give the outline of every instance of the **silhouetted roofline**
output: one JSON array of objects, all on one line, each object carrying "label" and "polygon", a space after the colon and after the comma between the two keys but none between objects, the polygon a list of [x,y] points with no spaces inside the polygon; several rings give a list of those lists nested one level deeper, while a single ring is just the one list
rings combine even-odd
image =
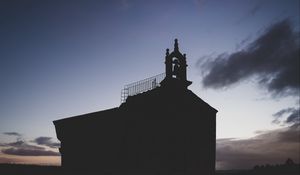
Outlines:
[{"label": "silhouetted roofline", "polygon": [[[151,94],[155,93],[159,91],[163,88],[170,88],[170,85],[169,87],[165,87],[161,86],[159,87],[158,87],[154,89],[144,92],[131,96],[128,97],[128,99],[129,101],[134,100],[140,98],[144,98],[142,97],[149,96]],[[213,107],[206,102],[197,95],[192,91],[188,89],[185,89],[185,91],[186,91],[196,98],[197,100],[203,104],[216,113],[219,111]],[[127,102],[120,104],[120,107],[126,106],[126,104]]]},{"label": "silhouetted roofline", "polygon": [[205,104],[217,113],[219,111],[213,107],[206,102],[201,98],[198,96],[192,91],[188,89],[188,91],[194,95],[194,96],[198,98],[198,100],[203,101],[201,102]]},{"label": "silhouetted roofline", "polygon": [[86,118],[95,117],[95,115],[100,115],[96,117],[99,117],[104,118],[108,116],[101,116],[102,113],[112,112],[117,110],[119,108],[117,107],[114,108],[108,109],[100,111],[93,112],[79,115],[74,116],[61,119],[55,120],[53,121],[54,125],[58,124],[59,123],[64,123],[66,122],[78,120]]}]

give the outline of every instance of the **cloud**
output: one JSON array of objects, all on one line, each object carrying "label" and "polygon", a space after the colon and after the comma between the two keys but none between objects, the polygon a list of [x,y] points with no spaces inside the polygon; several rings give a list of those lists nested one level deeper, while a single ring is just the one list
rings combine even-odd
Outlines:
[{"label": "cloud", "polygon": [[23,136],[19,133],[15,132],[4,132],[3,134],[11,136],[16,136],[20,137]]},{"label": "cloud", "polygon": [[60,147],[60,143],[56,142],[53,142],[51,137],[39,137],[35,139],[31,142],[37,143],[35,144],[47,146],[51,148],[56,148]]},{"label": "cloud", "polygon": [[252,168],[258,164],[274,164],[283,163],[287,158],[291,157],[295,162],[299,162],[299,148],[300,124],[294,124],[294,125],[280,129],[261,132],[260,134],[252,138],[239,140],[235,139],[218,139],[217,141],[216,160],[218,169],[244,169]]},{"label": "cloud", "polygon": [[300,109],[298,109],[300,108],[296,109],[287,117],[286,122],[287,123],[299,123],[300,121],[300,117],[299,112],[300,114]]},{"label": "cloud", "polygon": [[285,113],[289,113],[295,110],[294,108],[285,108],[287,109],[283,109],[279,111],[274,114],[273,115],[273,116],[278,118],[283,116]]},{"label": "cloud", "polygon": [[[39,137],[34,140],[38,145],[33,145],[23,140],[18,139],[17,141],[8,143],[0,143],[1,148],[2,146],[1,152],[5,154],[11,155],[26,156],[58,156],[60,155],[58,152],[50,150],[47,150],[44,146],[46,146],[52,148],[56,148],[58,147],[58,143],[52,142],[50,137]],[[43,145],[43,146],[37,146],[39,145]]]},{"label": "cloud", "polygon": [[15,147],[24,146],[26,143],[23,141],[19,140],[19,141],[8,143],[4,143],[0,146],[11,146]]},{"label": "cloud", "polygon": [[31,145],[23,141],[18,141],[10,143],[2,144],[0,146],[4,147],[8,147],[10,148],[5,148],[1,150],[2,153],[11,155],[28,156],[59,156],[59,153],[54,151],[48,150],[47,151],[44,147],[33,145]]},{"label": "cloud", "polygon": [[261,4],[254,4],[256,5],[252,7],[249,12],[252,16],[256,14],[260,9],[261,8]]},{"label": "cloud", "polygon": [[277,96],[294,95],[299,93],[299,83],[300,79],[299,66],[299,53],[300,49],[299,44],[299,33],[292,30],[291,22],[287,19],[286,19],[272,25],[259,37],[242,50],[229,54],[224,53],[214,57],[210,56],[205,58],[205,61],[199,59],[198,64],[203,72],[203,76],[202,83],[204,87],[218,89],[223,88],[227,88],[244,80],[254,78],[258,84],[267,89],[272,94]]},{"label": "cloud", "polygon": [[[284,124],[299,124],[300,122],[300,109],[299,107],[297,108],[289,108],[283,109],[279,111],[274,114],[273,113],[274,121],[273,119],[272,123],[279,124],[283,123]],[[284,117],[285,119],[285,120],[283,119]]]},{"label": "cloud", "polygon": [[0,164],[7,163],[17,163],[21,162],[21,160],[17,158],[13,158],[1,157],[0,155]]},{"label": "cloud", "polygon": [[249,20],[249,19],[257,14],[257,12],[261,10],[263,4],[261,0],[260,2],[258,2],[255,4],[247,11],[245,13],[242,17],[237,20],[236,24],[239,24],[245,21]]},{"label": "cloud", "polygon": [[3,148],[2,153],[10,155],[28,156],[58,156],[61,155],[57,152],[52,151],[43,149],[33,149],[17,148],[6,148],[8,149],[4,149]]}]

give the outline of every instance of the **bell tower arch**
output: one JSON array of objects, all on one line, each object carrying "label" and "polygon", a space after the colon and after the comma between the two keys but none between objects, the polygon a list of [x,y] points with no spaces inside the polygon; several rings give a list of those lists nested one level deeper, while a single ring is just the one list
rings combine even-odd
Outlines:
[{"label": "bell tower arch", "polygon": [[186,54],[181,54],[181,51],[180,53],[178,45],[178,41],[179,40],[175,39],[174,48],[173,52],[169,53],[169,49],[166,49],[165,64],[166,77],[165,80],[163,80],[162,84],[166,84],[167,82],[174,81],[172,82],[177,81],[179,82],[186,87],[187,87],[193,82],[188,81],[187,78],[186,67],[187,69],[186,58]]}]

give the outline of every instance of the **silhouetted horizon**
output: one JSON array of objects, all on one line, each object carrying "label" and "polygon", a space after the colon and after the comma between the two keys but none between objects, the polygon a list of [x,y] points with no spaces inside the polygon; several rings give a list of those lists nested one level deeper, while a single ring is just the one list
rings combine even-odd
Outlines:
[{"label": "silhouetted horizon", "polygon": [[[260,168],[254,167],[253,169],[223,170],[216,170],[216,175],[270,175],[268,174],[273,175],[285,173],[283,174],[288,175],[298,175],[300,171],[300,164],[295,164],[291,166],[285,166],[286,162],[280,162],[284,164],[279,163],[275,165],[271,165],[267,163],[264,166],[268,168],[264,168],[258,169]],[[45,175],[49,174],[50,175],[54,173],[57,175],[65,175],[69,174],[69,173],[63,170],[61,166],[57,166],[35,165],[27,165],[21,164],[23,165],[13,164],[0,164],[0,173],[11,174],[23,174],[25,173],[29,175]],[[76,174],[81,175],[86,173],[78,172],[72,172],[72,174]],[[284,167],[282,168],[279,167]]]}]

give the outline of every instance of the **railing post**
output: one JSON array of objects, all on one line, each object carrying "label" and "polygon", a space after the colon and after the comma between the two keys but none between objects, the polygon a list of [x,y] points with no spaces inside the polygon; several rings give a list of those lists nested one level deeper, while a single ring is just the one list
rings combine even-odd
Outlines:
[{"label": "railing post", "polygon": [[165,78],[165,73],[163,73],[158,75],[157,75],[143,80],[126,85],[125,85],[123,90],[121,90],[121,103],[124,103],[126,100],[128,96],[132,96],[140,93],[145,92],[149,90],[156,89],[154,88],[159,87],[159,83]]}]

